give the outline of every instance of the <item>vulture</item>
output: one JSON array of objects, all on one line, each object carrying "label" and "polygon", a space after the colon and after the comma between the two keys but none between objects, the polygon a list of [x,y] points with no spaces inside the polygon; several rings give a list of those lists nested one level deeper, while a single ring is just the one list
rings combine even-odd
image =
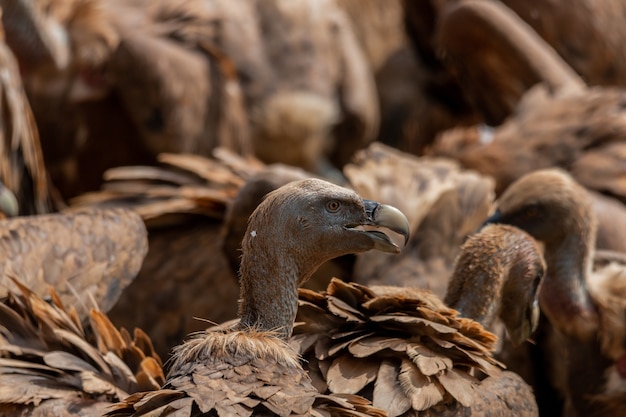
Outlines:
[{"label": "vulture", "polygon": [[[286,342],[292,331],[298,303],[297,287],[306,281],[320,264],[337,256],[376,249],[384,252],[398,253],[400,249],[380,228],[386,228],[408,237],[408,221],[397,208],[361,198],[355,192],[319,179],[306,179],[289,183],[270,193],[252,214],[243,240],[240,274],[241,299],[239,309],[239,320],[234,324],[222,326],[196,334],[175,349],[166,383],[161,390],[132,395],[113,408],[108,416],[143,415],[278,415],[282,416],[297,415],[386,415],[381,411],[375,411],[361,399],[348,395],[327,395],[318,393],[305,370],[301,367],[297,353]],[[323,411],[329,407],[345,408],[338,413]]]},{"label": "vulture", "polygon": [[147,335],[137,328],[132,335],[126,330],[116,328],[101,309],[91,308],[87,321],[81,320],[73,307],[66,307],[57,293],[52,288],[45,299],[35,293],[18,281],[14,280],[16,290],[10,290],[0,304],[0,314],[2,325],[0,329],[0,413],[4,416],[27,417],[71,416],[92,417],[101,417],[111,404],[139,390],[157,389],[164,381],[161,361],[154,351]]},{"label": "vulture", "polygon": [[[491,179],[470,170],[462,170],[455,161],[443,158],[417,157],[376,142],[356,153],[351,163],[344,166],[343,173],[352,188],[365,197],[398,207],[408,217],[412,234],[404,250],[397,256],[389,257],[379,252],[371,252],[337,258],[323,265],[305,285],[307,289],[324,290],[328,285],[330,278],[337,276],[366,285],[375,284],[409,286],[427,288],[442,298],[445,294],[448,279],[452,272],[452,267],[460,246],[467,235],[478,229],[486,217],[491,213],[494,200],[494,185]],[[225,216],[223,249],[235,274],[239,266],[241,240],[246,230],[248,217],[267,193],[290,181],[313,175],[291,167],[276,165],[270,165],[248,178],[231,202]],[[401,177],[396,172],[404,172]]]},{"label": "vulture", "polygon": [[536,345],[528,345],[534,368],[535,387],[540,408],[545,415],[590,416],[623,416],[623,401],[626,390],[626,342],[626,263],[616,258],[594,263],[596,220],[587,191],[563,170],[553,168],[529,173],[512,184],[497,201],[497,210],[487,222],[510,224],[525,230],[544,245],[547,274],[539,293],[539,302],[544,317],[535,338]]},{"label": "vulture", "polygon": [[498,226],[487,228],[469,237],[462,248],[444,301],[427,290],[392,286],[365,286],[333,279],[326,292],[318,293],[301,288],[299,309],[291,343],[296,346],[308,365],[313,381],[321,392],[363,395],[372,400],[372,404],[387,411],[390,416],[456,416],[479,415],[502,416],[537,416],[538,411],[531,388],[516,374],[504,370],[492,355],[498,338],[484,328],[493,326],[497,316],[502,320],[512,341],[517,345],[528,338],[539,320],[537,292],[545,271],[545,265],[538,244],[525,233],[513,227]]},{"label": "vulture", "polygon": [[141,218],[132,211],[120,208],[112,209],[84,209],[73,213],[53,214],[0,219],[0,274],[3,278],[0,283],[0,297],[6,297],[13,287],[7,277],[17,277],[22,280],[23,284],[40,297],[47,295],[50,287],[54,288],[58,297],[64,304],[74,306],[82,319],[88,316],[87,300],[94,300],[102,311],[108,311],[113,307],[123,291],[137,276],[148,248],[146,228]]}]

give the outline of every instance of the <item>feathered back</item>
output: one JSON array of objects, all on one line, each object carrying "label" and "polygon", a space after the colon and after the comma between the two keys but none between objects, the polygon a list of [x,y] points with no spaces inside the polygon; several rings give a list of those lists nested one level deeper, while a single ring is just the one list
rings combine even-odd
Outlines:
[{"label": "feathered back", "polygon": [[327,416],[387,416],[384,412],[371,406],[369,401],[354,395],[320,395],[312,385],[309,377],[300,365],[297,353],[274,333],[260,332],[250,329],[235,331],[223,326],[197,334],[175,348],[167,383],[159,391],[138,393],[115,405],[107,415],[111,417],[175,414],[179,416],[198,416],[198,411],[207,415],[232,416],[295,416],[310,415],[318,417]]},{"label": "feathered back", "polygon": [[89,323],[83,326],[75,309],[65,307],[54,290],[50,290],[50,301],[46,301],[19,282],[14,281],[20,291],[10,293],[0,306],[0,315],[3,325],[0,331],[0,410],[4,416],[9,410],[23,416],[68,415],[101,416],[107,406],[139,390],[158,389],[164,381],[161,361],[154,351],[149,337],[137,328],[132,335],[124,329],[118,330],[99,309],[91,309]]},{"label": "feathered back", "polygon": [[418,411],[455,402],[471,407],[475,391],[480,389],[479,374],[496,375],[500,373],[500,365],[491,355],[495,347],[497,337],[472,320],[460,317],[457,312],[444,306],[438,298],[427,292],[408,292],[401,288],[385,287],[378,293],[376,289],[334,279],[324,294],[300,289],[300,305],[292,339],[292,343],[308,363],[309,371],[316,387],[322,392],[357,394],[372,398],[373,406],[387,410],[392,416],[401,415],[410,410]]},{"label": "feathered back", "polygon": [[[122,209],[90,210],[86,209],[75,213],[20,217],[4,220],[0,228],[0,275],[5,276],[16,276],[23,280],[27,286],[40,296],[45,296],[49,286],[55,288],[63,302],[76,308],[83,319],[88,315],[88,310],[78,303],[93,297],[103,311],[107,311],[114,305],[121,293],[136,277],[148,248],[145,226],[138,215],[132,211]],[[4,277],[0,282],[0,296],[6,296],[11,284]]]}]

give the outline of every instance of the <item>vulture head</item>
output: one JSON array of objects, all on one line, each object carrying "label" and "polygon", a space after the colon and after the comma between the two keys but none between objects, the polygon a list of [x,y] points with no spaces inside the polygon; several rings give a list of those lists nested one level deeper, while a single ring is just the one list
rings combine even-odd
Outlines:
[{"label": "vulture head", "polygon": [[497,316],[504,325],[512,343],[516,346],[528,339],[538,326],[539,313],[538,293],[546,271],[546,267],[542,252],[534,239],[520,229],[506,225],[488,225],[479,232],[469,236],[456,260],[455,270],[449,284],[445,300],[446,305],[459,311],[463,316],[473,318],[487,328],[491,328]]},{"label": "vulture head", "polygon": [[505,190],[498,201],[496,213],[488,220],[493,223],[507,223],[523,229],[548,246],[557,246],[570,236],[576,234],[582,238],[582,243],[589,243],[593,246],[596,227],[595,216],[586,190],[575,181],[569,174],[559,169],[546,169],[533,172],[522,177]]},{"label": "vulture head", "polygon": [[401,250],[380,228],[385,228],[403,235],[406,243],[410,230],[407,218],[396,208],[373,201],[363,199],[353,191],[319,179],[307,179],[289,183],[270,193],[250,216],[247,230],[242,243],[242,255],[240,273],[241,297],[240,313],[242,325],[281,331],[285,337],[290,335],[297,306],[297,287],[309,278],[322,263],[339,256],[376,249],[384,252],[397,253]]}]

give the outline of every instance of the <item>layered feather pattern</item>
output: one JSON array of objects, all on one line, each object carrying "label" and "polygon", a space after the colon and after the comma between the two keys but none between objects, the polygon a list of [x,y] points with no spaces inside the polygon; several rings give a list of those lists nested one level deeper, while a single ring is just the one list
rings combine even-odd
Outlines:
[{"label": "layered feather pattern", "polygon": [[100,310],[92,309],[88,323],[83,326],[74,308],[66,308],[52,289],[49,302],[43,299],[15,280],[20,292],[10,292],[0,307],[0,414],[22,416],[46,416],[50,415],[69,416],[101,416],[112,402],[116,402],[137,390],[157,389],[164,381],[161,359],[155,353],[148,336],[137,328],[132,335],[124,329],[118,330]]},{"label": "layered feather pattern", "polygon": [[241,331],[215,329],[195,335],[176,348],[167,382],[161,390],[134,394],[112,408],[109,416],[251,416],[352,416],[357,417],[370,415],[385,416],[384,411],[375,409],[364,398],[353,395],[320,395],[312,384],[309,377],[299,364],[299,357],[293,349],[271,332],[258,332],[252,329]]},{"label": "layered feather pattern", "polygon": [[492,356],[497,337],[472,320],[460,317],[456,311],[448,308],[436,297],[426,291],[389,287],[366,287],[333,279],[325,293],[318,293],[300,288],[300,306],[291,342],[309,363],[309,367],[314,383],[321,392],[357,394],[372,398],[374,406],[387,410],[390,416],[397,416],[409,412],[416,413],[439,405],[444,408],[455,402],[465,407],[471,407],[476,390],[480,389],[480,377],[499,375],[502,367]]}]

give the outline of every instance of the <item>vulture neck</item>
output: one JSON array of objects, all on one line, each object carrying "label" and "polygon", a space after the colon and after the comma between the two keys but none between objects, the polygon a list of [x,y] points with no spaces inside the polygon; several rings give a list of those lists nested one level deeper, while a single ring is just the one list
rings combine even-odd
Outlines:
[{"label": "vulture neck", "polygon": [[256,237],[254,244],[244,245],[244,253],[241,260],[240,277],[240,328],[252,328],[258,331],[276,332],[280,338],[290,338],[297,310],[298,300],[298,285],[310,276],[314,269],[309,272],[303,272],[295,258],[288,255],[290,252],[287,248],[274,244],[267,240]]},{"label": "vulture neck", "polygon": [[562,241],[553,243],[546,243],[545,256],[548,272],[540,294],[541,307],[549,318],[568,334],[572,334],[584,339],[590,337],[595,331],[597,323],[597,314],[586,285],[586,279],[591,273],[591,268],[594,246],[595,227],[591,225],[587,227],[582,226],[580,230],[571,230]]},{"label": "vulture neck", "polygon": [[500,311],[501,305],[501,296],[508,273],[515,256],[515,251],[499,248],[495,251],[472,251],[461,253],[458,258],[455,269],[449,284],[445,300],[447,306],[456,310],[464,317],[470,318],[478,322],[485,328],[491,328]]}]

